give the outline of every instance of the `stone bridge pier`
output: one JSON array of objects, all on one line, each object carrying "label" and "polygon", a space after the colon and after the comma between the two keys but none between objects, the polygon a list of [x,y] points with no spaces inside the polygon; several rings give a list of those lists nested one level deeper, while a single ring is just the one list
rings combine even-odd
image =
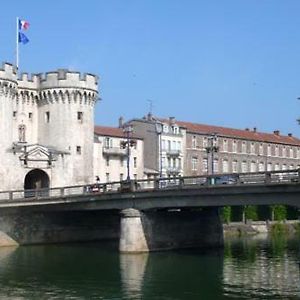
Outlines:
[{"label": "stone bridge pier", "polygon": [[186,209],[154,210],[142,211],[132,208],[121,210],[120,233],[119,251],[125,253],[131,253],[146,252],[181,248],[208,247],[218,247],[223,246],[223,231],[221,221],[219,215],[219,209],[215,207],[201,209]]}]

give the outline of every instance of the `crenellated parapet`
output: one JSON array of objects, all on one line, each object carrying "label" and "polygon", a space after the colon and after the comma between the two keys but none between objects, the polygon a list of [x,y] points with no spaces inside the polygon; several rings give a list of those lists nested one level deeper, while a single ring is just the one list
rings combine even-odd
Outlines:
[{"label": "crenellated parapet", "polygon": [[1,68],[0,69],[0,95],[4,95],[5,97],[9,97],[14,98],[17,92],[17,76],[15,67],[11,64],[7,63],[3,63]]},{"label": "crenellated parapet", "polygon": [[38,104],[69,103],[78,103],[88,105],[94,105],[98,98],[98,80],[97,76],[90,74],[81,74],[78,72],[72,72],[64,69],[60,69],[53,72],[48,72],[44,74],[34,74],[30,76],[26,73],[21,74],[21,76],[18,81],[18,100],[30,102],[38,102]]}]

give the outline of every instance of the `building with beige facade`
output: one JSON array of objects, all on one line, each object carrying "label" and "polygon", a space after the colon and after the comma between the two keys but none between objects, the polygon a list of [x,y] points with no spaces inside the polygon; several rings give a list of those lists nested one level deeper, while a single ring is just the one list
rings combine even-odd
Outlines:
[{"label": "building with beige facade", "polygon": [[256,128],[244,130],[179,121],[173,117],[166,119],[155,117],[149,114],[141,119],[133,119],[128,122],[133,125],[135,132],[143,137],[145,146],[144,157],[146,175],[151,169],[151,175],[156,176],[161,175],[162,177],[179,176],[193,176],[210,174],[215,173],[241,173],[265,171],[295,169],[300,167],[300,140],[291,134],[283,135],[277,130],[272,133],[265,133],[259,132]]},{"label": "building with beige facade", "polygon": [[[99,177],[100,182],[113,182],[126,180],[128,176],[128,170],[130,179],[144,179],[143,146],[143,139],[132,133],[128,136],[126,132],[123,128],[99,126],[95,126],[94,131],[94,178]],[[129,169],[127,164],[128,154],[128,145],[129,147]]]}]

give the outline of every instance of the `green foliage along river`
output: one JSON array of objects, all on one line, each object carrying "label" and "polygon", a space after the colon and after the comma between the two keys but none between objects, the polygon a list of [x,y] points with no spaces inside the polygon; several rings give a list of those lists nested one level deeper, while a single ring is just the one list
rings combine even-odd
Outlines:
[{"label": "green foliage along river", "polygon": [[253,237],[234,238],[226,239],[224,250],[204,251],[198,250],[162,252],[134,255],[120,255],[116,249],[116,245],[96,243],[90,244],[74,244],[39,246],[31,246],[15,248],[0,248],[0,299],[111,299],[159,299],[163,300],[174,299],[215,299],[300,299],[299,254],[300,237],[289,238],[284,236],[273,238],[258,235]]}]

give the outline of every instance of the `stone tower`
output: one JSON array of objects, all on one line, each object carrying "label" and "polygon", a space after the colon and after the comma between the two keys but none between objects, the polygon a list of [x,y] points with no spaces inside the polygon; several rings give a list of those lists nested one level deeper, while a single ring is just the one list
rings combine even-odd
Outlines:
[{"label": "stone tower", "polygon": [[0,190],[32,188],[54,187],[90,183],[93,178],[93,143],[94,121],[94,107],[98,97],[98,85],[96,76],[89,74],[82,74],[65,70],[59,70],[42,74],[29,75],[24,72],[17,80],[17,75],[13,66],[5,63],[0,71],[0,137],[1,155],[4,159],[0,165]]}]

